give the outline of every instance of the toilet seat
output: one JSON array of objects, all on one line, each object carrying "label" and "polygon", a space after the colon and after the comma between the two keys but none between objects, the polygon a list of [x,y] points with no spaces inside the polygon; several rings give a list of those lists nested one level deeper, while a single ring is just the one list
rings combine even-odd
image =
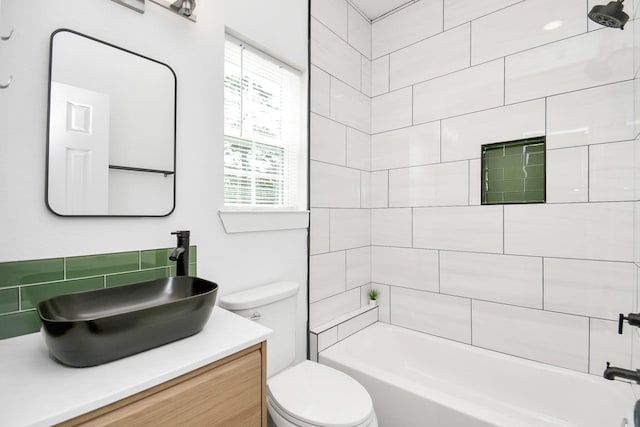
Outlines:
[{"label": "toilet seat", "polygon": [[371,425],[375,417],[372,401],[364,387],[351,377],[335,369],[310,361],[306,361],[287,369],[268,379],[267,383],[268,403],[269,408],[294,426],[309,427],[362,427]]}]

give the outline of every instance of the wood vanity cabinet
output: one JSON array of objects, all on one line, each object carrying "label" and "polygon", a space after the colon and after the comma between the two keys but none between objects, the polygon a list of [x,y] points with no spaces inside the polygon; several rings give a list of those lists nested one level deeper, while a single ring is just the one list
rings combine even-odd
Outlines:
[{"label": "wood vanity cabinet", "polygon": [[262,342],[218,361],[139,393],[65,422],[58,426],[74,426],[181,426],[267,426],[266,391],[266,343]]}]

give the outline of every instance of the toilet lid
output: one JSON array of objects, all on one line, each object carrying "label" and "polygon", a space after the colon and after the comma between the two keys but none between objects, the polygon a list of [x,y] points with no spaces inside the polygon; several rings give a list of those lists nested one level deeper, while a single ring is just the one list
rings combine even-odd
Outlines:
[{"label": "toilet lid", "polygon": [[373,409],[371,398],[362,385],[349,376],[335,369],[310,361],[305,361],[268,379],[268,394],[273,404],[292,417],[310,424],[332,427],[349,427],[361,425],[368,419]]}]

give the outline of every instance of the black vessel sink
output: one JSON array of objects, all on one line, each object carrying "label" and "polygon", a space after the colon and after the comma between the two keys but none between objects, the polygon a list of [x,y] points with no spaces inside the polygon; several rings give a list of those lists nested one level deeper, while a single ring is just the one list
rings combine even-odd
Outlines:
[{"label": "black vessel sink", "polygon": [[195,277],[181,276],[161,279],[122,286],[63,295],[41,302],[38,306],[38,313],[42,322],[42,332],[51,355],[63,364],[75,367],[87,367],[105,363],[153,348],[198,333],[208,321],[215,303],[218,285],[212,282]]}]

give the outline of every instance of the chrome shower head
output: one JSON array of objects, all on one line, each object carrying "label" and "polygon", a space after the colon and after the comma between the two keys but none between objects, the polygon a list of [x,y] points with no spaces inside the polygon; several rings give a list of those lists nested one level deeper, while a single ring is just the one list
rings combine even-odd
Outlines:
[{"label": "chrome shower head", "polygon": [[600,5],[594,6],[587,16],[592,20],[597,23],[607,27],[624,29],[624,26],[630,17],[623,11],[623,0],[609,2],[606,6]]}]

